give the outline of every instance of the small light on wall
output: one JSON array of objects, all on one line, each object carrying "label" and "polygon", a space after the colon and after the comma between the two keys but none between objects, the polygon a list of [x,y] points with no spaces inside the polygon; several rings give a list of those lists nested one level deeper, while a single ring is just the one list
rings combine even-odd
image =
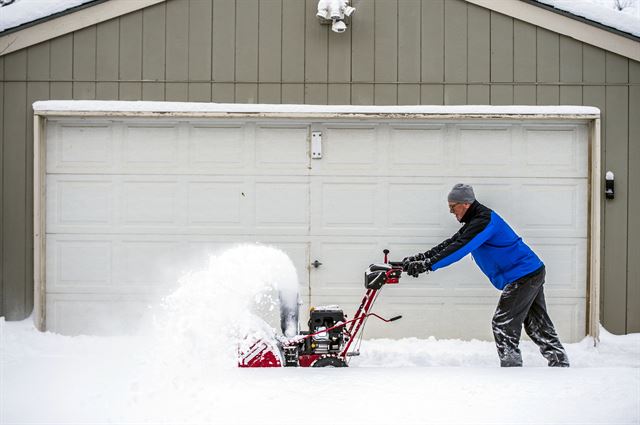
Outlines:
[{"label": "small light on wall", "polygon": [[332,31],[339,33],[345,32],[347,28],[347,19],[352,16],[356,9],[349,5],[349,0],[319,0],[316,15],[320,21],[321,24],[331,24]]},{"label": "small light on wall", "polygon": [[605,182],[605,193],[606,199],[614,199],[615,197],[615,191],[614,182],[615,180],[614,173],[610,171],[606,171]]}]

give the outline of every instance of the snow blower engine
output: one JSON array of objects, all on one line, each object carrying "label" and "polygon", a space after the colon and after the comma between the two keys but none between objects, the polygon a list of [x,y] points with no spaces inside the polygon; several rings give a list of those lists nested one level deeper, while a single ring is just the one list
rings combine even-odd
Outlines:
[{"label": "snow blower engine", "polygon": [[[386,319],[370,311],[382,287],[387,284],[398,284],[402,271],[402,262],[388,262],[389,251],[384,249],[384,263],[372,264],[366,270],[364,276],[364,284],[366,292],[353,318],[349,320],[340,308],[335,305],[310,308],[309,331],[303,331],[291,338],[282,337],[272,341],[261,339],[246,345],[250,349],[239,352],[238,367],[347,367],[350,357],[359,355],[359,345],[364,324],[369,316],[373,316],[385,322],[390,322],[400,319],[402,315]],[[352,344],[357,340],[356,348]]]}]

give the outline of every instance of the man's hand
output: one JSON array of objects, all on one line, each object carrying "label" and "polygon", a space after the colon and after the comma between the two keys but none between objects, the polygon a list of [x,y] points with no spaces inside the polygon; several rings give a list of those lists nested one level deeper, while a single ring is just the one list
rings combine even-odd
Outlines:
[{"label": "man's hand", "polygon": [[416,278],[420,275],[419,274],[427,272],[431,270],[431,263],[429,259],[422,261],[413,261],[409,263],[406,269],[407,274]]},{"label": "man's hand", "polygon": [[416,261],[422,261],[426,260],[426,256],[422,253],[418,253],[412,256],[406,257],[402,260],[403,266],[403,270],[407,272],[410,263]]}]

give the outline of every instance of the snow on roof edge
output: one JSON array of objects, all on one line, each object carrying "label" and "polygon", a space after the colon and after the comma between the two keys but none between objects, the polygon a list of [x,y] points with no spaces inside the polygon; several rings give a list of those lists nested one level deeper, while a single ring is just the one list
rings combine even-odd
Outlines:
[{"label": "snow on roof edge", "polygon": [[202,113],[257,114],[413,114],[430,114],[439,115],[446,114],[493,115],[601,115],[598,107],[565,105],[549,106],[531,106],[523,105],[505,106],[483,105],[412,105],[393,106],[320,105],[282,104],[239,104],[217,103],[174,102],[124,101],[38,101],[33,104],[34,112],[43,114],[55,112],[84,113],[166,113],[197,114]]}]

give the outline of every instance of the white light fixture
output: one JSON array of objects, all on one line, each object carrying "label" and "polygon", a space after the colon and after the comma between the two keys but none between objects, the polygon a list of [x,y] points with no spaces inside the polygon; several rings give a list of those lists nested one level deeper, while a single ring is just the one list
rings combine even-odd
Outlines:
[{"label": "white light fixture", "polygon": [[316,15],[322,24],[331,24],[331,30],[339,34],[347,30],[347,24],[346,19],[352,16],[356,9],[350,6],[348,0],[319,0]]}]

